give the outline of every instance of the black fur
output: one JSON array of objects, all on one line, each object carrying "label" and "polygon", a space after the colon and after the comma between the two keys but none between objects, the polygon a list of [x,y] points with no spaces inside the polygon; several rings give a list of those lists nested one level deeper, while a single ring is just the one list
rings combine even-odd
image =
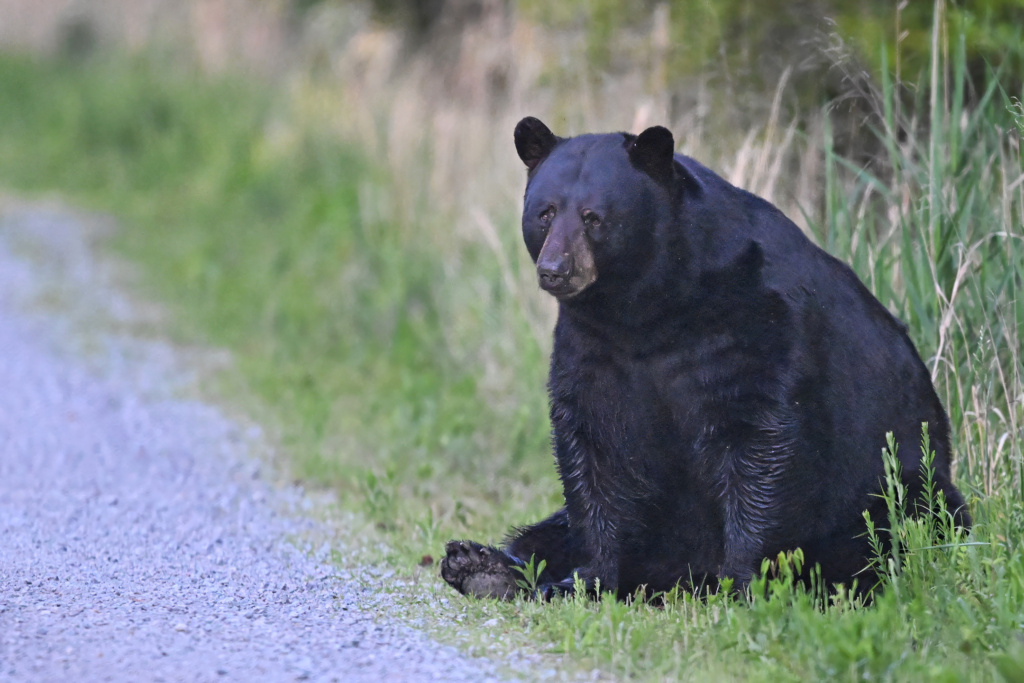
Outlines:
[{"label": "black fur", "polygon": [[[558,244],[557,283],[541,281],[559,300],[549,383],[553,444],[567,506],[541,523],[513,531],[501,552],[505,568],[536,557],[547,561],[544,592],[571,590],[573,574],[625,596],[641,586],[656,592],[678,585],[713,585],[726,576],[744,588],[763,558],[800,546],[809,565],[820,564],[825,581],[850,583],[866,566],[869,553],[861,511],[868,510],[884,527],[884,507],[879,499],[884,437],[894,431],[905,482],[913,492],[920,492],[921,423],[929,423],[937,483],[961,526],[971,525],[962,497],[950,480],[950,424],[926,370],[904,328],[864,287],[849,267],[822,251],[770,203],[733,186],[689,157],[672,154],[672,134],[658,126],[637,136],[615,134],[558,139],[537,119],[524,119],[516,129],[516,146],[530,170],[524,205],[522,234],[535,262],[546,243]],[[464,577],[475,570],[460,551],[442,561],[442,572],[451,584],[455,564]]]}]

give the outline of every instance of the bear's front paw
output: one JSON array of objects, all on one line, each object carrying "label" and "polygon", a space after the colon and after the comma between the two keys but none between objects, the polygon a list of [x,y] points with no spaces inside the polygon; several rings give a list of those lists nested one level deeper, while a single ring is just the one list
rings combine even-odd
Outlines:
[{"label": "bear's front paw", "polygon": [[441,562],[440,568],[442,578],[460,593],[480,598],[512,599],[518,590],[515,574],[511,567],[516,562],[502,551],[470,541],[453,541],[446,544],[446,556]]}]

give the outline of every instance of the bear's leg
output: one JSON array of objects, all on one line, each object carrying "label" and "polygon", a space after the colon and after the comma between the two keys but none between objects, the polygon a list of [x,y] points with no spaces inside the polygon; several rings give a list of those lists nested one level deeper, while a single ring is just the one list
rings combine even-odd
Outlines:
[{"label": "bear's leg", "polygon": [[512,557],[516,558],[525,564],[533,558],[536,567],[541,560],[545,560],[545,570],[538,580],[544,583],[557,581],[570,577],[573,570],[586,563],[587,559],[580,548],[582,544],[576,535],[570,530],[568,514],[565,507],[544,520],[533,525],[516,529],[506,540],[505,549]]},{"label": "bear's leg", "polygon": [[725,560],[718,577],[720,579],[728,578],[733,580],[733,590],[741,593],[745,592],[753,576],[755,566],[760,562],[764,555],[759,549],[763,546],[758,540],[745,538],[745,535],[733,528],[733,538],[729,539],[729,529],[726,533],[726,541]]},{"label": "bear's leg", "polygon": [[765,554],[765,540],[775,524],[771,516],[773,498],[771,488],[764,486],[756,497],[749,494],[755,487],[748,484],[749,481],[764,482],[748,474],[747,480],[733,481],[727,486],[724,498],[724,554],[722,567],[718,574],[719,579],[733,579],[733,591],[744,593]]},{"label": "bear's leg", "polygon": [[[519,529],[508,538],[506,548],[511,555],[525,562],[533,558],[536,567],[541,560],[545,560],[545,569],[537,578],[537,597],[548,600],[557,595],[572,594],[575,586],[575,574],[578,570],[581,575],[590,575],[582,567],[587,564],[589,557],[582,550],[582,540],[570,530],[567,510],[563,508],[548,518],[532,526]],[[585,579],[589,592],[593,592],[594,579]]]},{"label": "bear's leg", "polygon": [[523,567],[532,559],[536,568],[545,561],[545,569],[537,578],[538,585],[547,585],[565,578],[582,563],[583,557],[578,550],[579,544],[570,530],[567,513],[564,508],[550,517],[534,525],[517,529],[510,534],[503,549],[484,546],[471,541],[450,541],[446,547],[446,556],[441,563],[441,576],[454,588],[464,594],[484,598],[511,599],[520,589],[516,581],[525,578],[515,567]]},{"label": "bear's leg", "polygon": [[780,516],[787,507],[781,497],[780,482],[783,478],[797,478],[800,474],[789,469],[798,433],[799,421],[786,408],[777,406],[772,410],[764,410],[755,426],[741,421],[732,426],[734,433],[741,435],[753,433],[745,442],[735,444],[725,452],[723,478],[724,558],[719,578],[732,578],[734,591],[744,592],[765,555],[772,538],[783,524]]}]

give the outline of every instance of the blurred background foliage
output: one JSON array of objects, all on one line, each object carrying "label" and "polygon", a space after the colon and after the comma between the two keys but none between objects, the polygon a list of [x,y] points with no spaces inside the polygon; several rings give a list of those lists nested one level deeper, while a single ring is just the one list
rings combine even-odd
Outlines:
[{"label": "blurred background foliage", "polygon": [[[32,43],[78,56],[109,42],[112,38],[136,47],[156,37],[197,48],[204,60],[219,68],[232,52],[236,66],[280,69],[302,48],[301,43],[327,26],[335,41],[351,38],[353,28],[367,28],[368,23],[400,31],[407,49],[442,48],[434,38],[455,35],[495,14],[558,31],[559,40],[573,44],[573,36],[581,36],[586,62],[572,62],[572,68],[585,68],[591,77],[627,72],[639,65],[652,67],[657,86],[679,87],[695,74],[710,71],[743,87],[774,88],[781,74],[789,68],[799,76],[800,90],[812,97],[832,98],[844,92],[836,79],[822,78],[835,64],[837,40],[876,78],[881,65],[881,49],[899,57],[898,79],[914,84],[927,68],[930,57],[935,3],[929,0],[707,0],[565,0],[554,4],[540,0],[190,0],[181,3],[162,0],[1,0],[0,43]],[[944,4],[946,32],[966,38],[968,71],[976,84],[988,68],[999,69],[1012,86],[1024,73],[1021,45],[1024,22],[1024,0],[965,0]],[[565,64],[551,63],[549,69],[566,68]]]},{"label": "blurred background foliage", "polygon": [[[884,48],[890,55],[901,54],[898,79],[914,83],[928,69],[935,5],[928,0],[865,0],[857,3],[840,0],[571,0],[555,3],[540,0],[502,0],[500,10],[516,14],[536,24],[585,35],[587,66],[595,78],[608,71],[625,71],[650,58],[650,48],[655,52],[661,85],[676,86],[688,76],[713,69],[747,87],[773,88],[784,70],[794,67],[801,76],[799,90],[811,97],[831,99],[844,93],[835,79],[822,78],[832,65],[826,57],[830,34],[847,42],[859,61],[876,75],[881,67],[880,49]],[[952,34],[966,36],[968,70],[977,85],[990,67],[1000,70],[1011,82],[1019,83],[1024,70],[1021,43],[1024,26],[1024,0],[975,0],[948,5],[947,30]],[[373,17],[384,23],[405,29],[417,44],[432,32],[457,30],[460,23],[477,19],[488,3],[484,0],[372,0]],[[296,0],[295,11],[301,14],[323,4],[352,5],[352,0]],[[650,43],[630,38],[630,34],[650,37]]]},{"label": "blurred background foliage", "polygon": [[[526,100],[524,93],[546,93],[550,113],[565,118],[574,132],[588,118],[572,111],[574,104],[597,108],[629,101],[636,107],[631,123],[654,118],[672,123],[697,118],[710,138],[724,140],[722,151],[738,144],[730,139],[767,120],[775,106],[779,120],[801,119],[797,129],[806,131],[817,107],[826,102],[843,115],[832,122],[836,148],[865,162],[877,155],[878,147],[858,133],[877,114],[871,102],[884,68],[893,74],[899,98],[908,105],[928,95],[927,73],[937,35],[950,50],[963,37],[967,80],[963,94],[966,104],[978,100],[988,73],[994,71],[1010,94],[1018,91],[1024,77],[1024,0],[971,0],[937,3],[927,0],[568,0],[556,4],[537,0],[187,0],[0,0],[0,44],[25,45],[77,59],[119,43],[133,50],[159,48],[177,58],[190,54],[204,70],[219,73],[226,69],[279,78],[295,78],[299,73],[318,83],[349,82],[363,69],[364,89],[382,89],[415,72],[423,82],[422,92],[502,109]],[[937,18],[942,27],[941,36],[932,30]]]}]

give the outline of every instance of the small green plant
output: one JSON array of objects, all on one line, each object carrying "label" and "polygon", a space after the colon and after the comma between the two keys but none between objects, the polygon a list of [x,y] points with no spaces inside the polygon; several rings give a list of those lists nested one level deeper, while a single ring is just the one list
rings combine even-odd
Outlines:
[{"label": "small green plant", "polygon": [[531,555],[530,559],[523,565],[514,565],[513,569],[521,574],[523,578],[516,580],[517,586],[531,595],[536,593],[539,585],[540,577],[543,573],[546,567],[546,560],[542,559],[537,564],[535,555]]},{"label": "small green plant", "polygon": [[886,436],[886,446],[882,452],[885,476],[882,497],[886,503],[888,528],[883,539],[867,511],[864,512],[868,537],[872,550],[869,567],[876,571],[887,590],[899,592],[904,582],[927,582],[934,573],[939,560],[936,553],[946,553],[947,557],[966,544],[964,530],[956,526],[954,514],[948,508],[943,492],[936,488],[934,463],[935,453],[931,446],[927,423],[923,423],[921,440],[922,458],[920,469],[921,495],[918,500],[910,500],[910,487],[903,481],[898,455],[898,446],[891,431]]},{"label": "small green plant", "polygon": [[801,573],[804,566],[804,555],[802,549],[798,548],[791,551],[780,552],[775,559],[766,558],[762,560],[759,576],[752,581],[748,591],[749,599],[756,600],[764,598],[773,599],[783,599],[791,596],[795,590],[804,590],[801,581]]},{"label": "small green plant", "polygon": [[427,550],[440,546],[441,540],[438,533],[440,528],[439,521],[436,517],[432,508],[428,508],[422,518],[416,521],[416,526],[424,549]]},{"label": "small green plant", "polygon": [[365,472],[360,482],[360,486],[365,497],[366,506],[372,517],[380,521],[393,520],[396,515],[395,511],[396,499],[396,489],[395,485],[396,475],[394,468],[388,467],[381,476],[372,471]]}]

